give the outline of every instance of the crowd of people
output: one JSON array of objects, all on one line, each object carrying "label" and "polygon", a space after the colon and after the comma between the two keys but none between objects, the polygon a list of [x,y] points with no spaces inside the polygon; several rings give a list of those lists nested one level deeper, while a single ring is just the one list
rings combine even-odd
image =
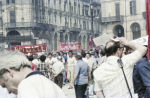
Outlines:
[{"label": "crowd of people", "polygon": [[[69,89],[75,89],[75,94],[76,98],[89,98],[90,95],[95,95],[99,98],[150,98],[150,90],[149,86],[150,82],[150,74],[149,76],[150,71],[149,62],[146,56],[147,49],[144,45],[140,45],[132,42],[127,41],[125,38],[115,38],[117,39],[112,39],[108,42],[106,44],[105,48],[100,50],[83,51],[70,51],[66,52],[60,51],[47,53],[35,54],[31,54],[25,55],[17,51],[13,51],[1,50],[0,55],[0,90],[3,90],[3,92],[0,92],[0,98],[17,98],[34,98],[67,98],[61,88],[67,84],[69,84]],[[6,93],[7,89],[9,91]]]}]

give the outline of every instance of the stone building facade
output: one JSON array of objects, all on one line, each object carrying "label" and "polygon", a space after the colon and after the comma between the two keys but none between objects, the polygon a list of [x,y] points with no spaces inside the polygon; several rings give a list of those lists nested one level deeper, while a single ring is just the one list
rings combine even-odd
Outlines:
[{"label": "stone building facade", "polygon": [[101,5],[98,3],[93,2],[89,0],[0,0],[0,41],[1,43],[5,42],[6,46],[7,44],[9,49],[10,48],[15,44],[24,45],[29,45],[36,44],[47,43],[48,49],[52,50],[58,50],[59,48],[59,43],[62,42],[81,42],[82,46],[82,48],[87,49],[89,49],[89,38],[92,36],[98,36],[101,34],[100,15],[101,17],[100,11]]},{"label": "stone building facade", "polygon": [[103,33],[107,33],[113,36],[114,35],[120,36],[124,36],[128,39],[131,40],[136,39],[138,38],[146,35],[146,28],[145,11],[145,0],[101,0],[101,11],[102,16],[101,20],[102,24],[102,31]]}]

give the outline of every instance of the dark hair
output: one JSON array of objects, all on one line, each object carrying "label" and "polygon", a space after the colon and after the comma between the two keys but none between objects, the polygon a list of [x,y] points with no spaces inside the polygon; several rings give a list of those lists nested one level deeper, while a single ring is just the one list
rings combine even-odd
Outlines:
[{"label": "dark hair", "polygon": [[57,52],[58,56],[62,55],[60,53],[60,52]]},{"label": "dark hair", "polygon": [[69,54],[70,52],[73,56],[73,51],[71,49],[68,53]]},{"label": "dark hair", "polygon": [[40,58],[41,61],[44,62],[46,58],[46,56],[45,55],[41,55]]},{"label": "dark hair", "polygon": [[[105,53],[107,57],[110,56],[116,53],[119,47],[120,48],[120,43],[119,42],[112,42],[113,44],[112,46],[109,47],[107,47],[107,44],[111,42],[107,42],[105,47]],[[107,47],[107,48],[106,47]]]},{"label": "dark hair", "polygon": [[75,56],[77,60],[82,60],[82,56],[81,55],[77,55]]},{"label": "dark hair", "polygon": [[33,55],[29,56],[27,56],[27,57],[29,61],[33,61],[34,57],[33,59]]},{"label": "dark hair", "polygon": [[100,53],[102,56],[105,56],[105,50],[103,48]]},{"label": "dark hair", "polygon": [[85,54],[89,54],[90,57],[91,55],[88,51],[88,53]]},{"label": "dark hair", "polygon": [[86,53],[83,51],[82,50],[81,54],[84,59],[86,57]]},{"label": "dark hair", "polygon": [[48,53],[48,55],[52,55],[52,53]]}]

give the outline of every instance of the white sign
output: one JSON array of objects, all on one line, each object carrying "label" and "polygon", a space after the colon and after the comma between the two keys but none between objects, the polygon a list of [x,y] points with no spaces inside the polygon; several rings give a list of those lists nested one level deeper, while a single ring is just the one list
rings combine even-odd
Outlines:
[{"label": "white sign", "polygon": [[109,35],[105,33],[104,34],[98,37],[93,39],[94,42],[96,46],[100,46],[101,45],[105,46],[105,45],[112,37]]},{"label": "white sign", "polygon": [[146,37],[143,37],[130,41],[141,45],[148,45],[148,36],[144,36]]}]

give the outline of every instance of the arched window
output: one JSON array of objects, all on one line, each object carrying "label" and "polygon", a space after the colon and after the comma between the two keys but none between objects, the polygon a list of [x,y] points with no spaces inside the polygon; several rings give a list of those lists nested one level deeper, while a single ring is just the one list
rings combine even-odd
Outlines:
[{"label": "arched window", "polygon": [[131,26],[131,30],[133,34],[133,39],[137,39],[137,38],[141,37],[141,29],[139,24],[137,23],[133,23]]},{"label": "arched window", "polygon": [[115,33],[113,34],[119,37],[123,37],[124,35],[124,28],[120,25],[118,25],[116,26],[115,27],[113,32]]}]

